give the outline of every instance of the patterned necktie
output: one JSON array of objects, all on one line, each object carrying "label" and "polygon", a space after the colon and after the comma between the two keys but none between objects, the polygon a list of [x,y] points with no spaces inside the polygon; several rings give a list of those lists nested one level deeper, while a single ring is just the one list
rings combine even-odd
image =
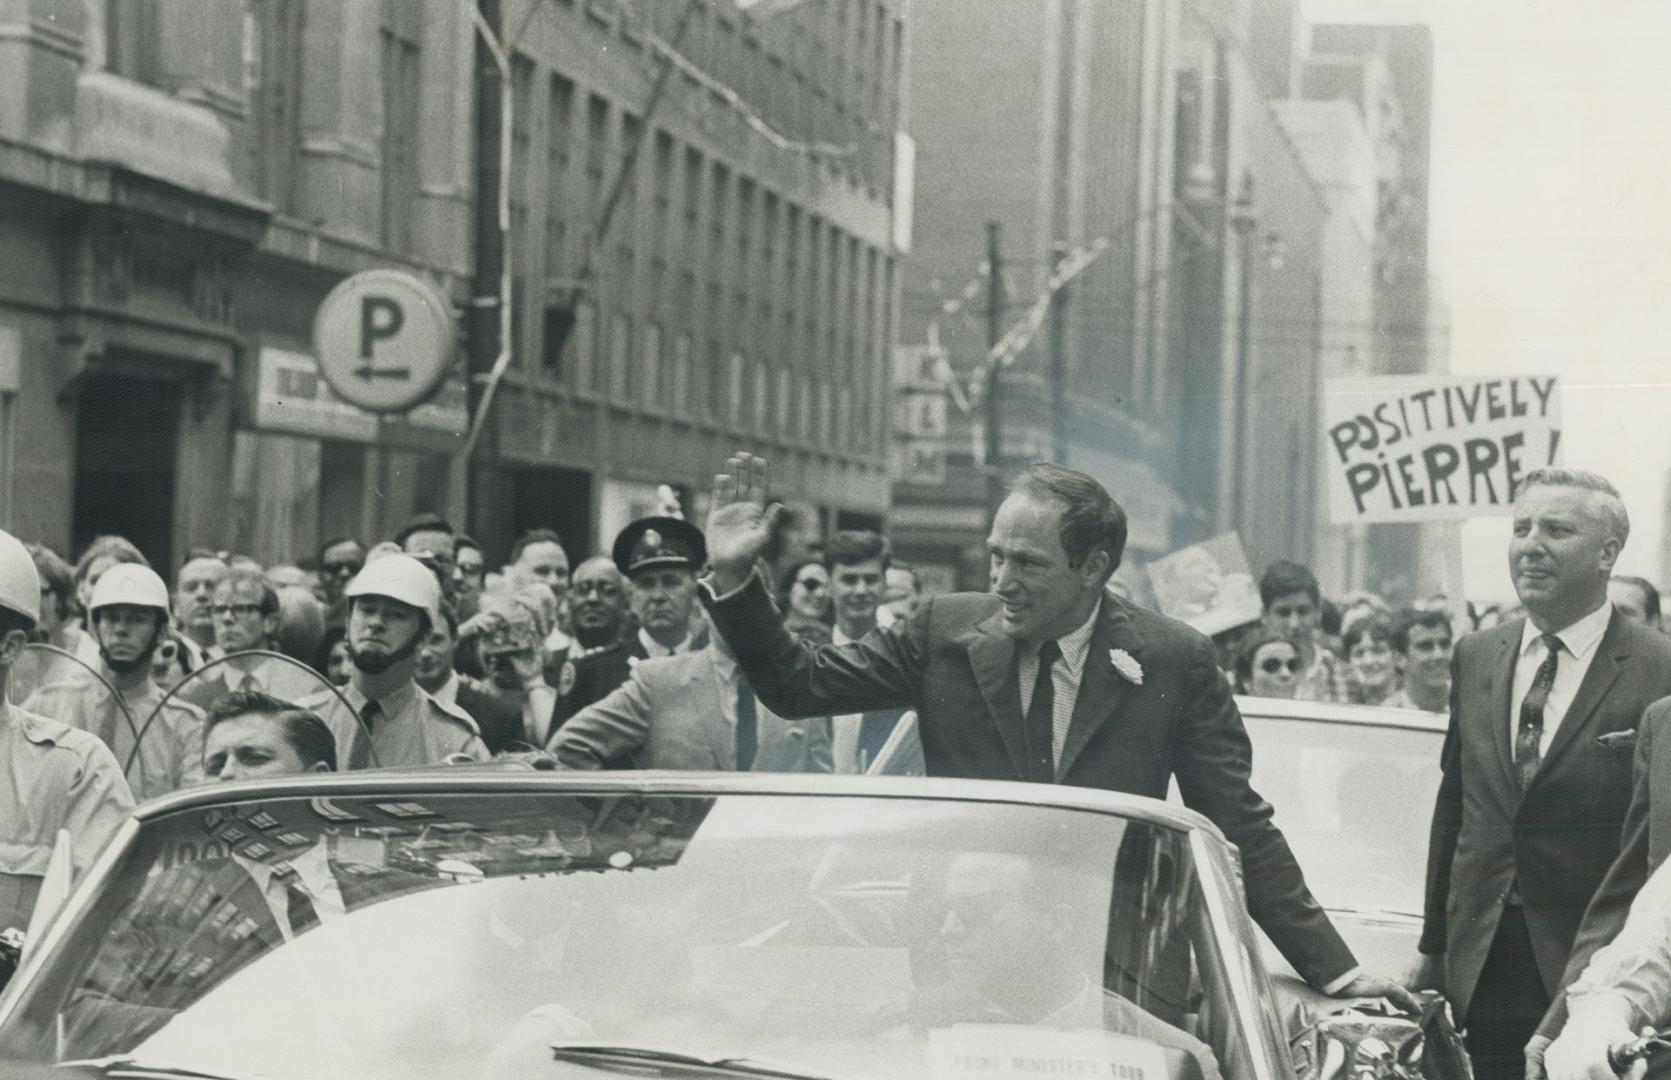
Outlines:
[{"label": "patterned necktie", "polygon": [[1062,655],[1058,643],[1054,640],[1045,642],[1039,647],[1037,671],[1030,702],[1024,720],[1024,742],[1028,755],[1028,780],[1050,784],[1056,781],[1053,750],[1054,726],[1054,691],[1053,668]]},{"label": "patterned necktie", "polygon": [[383,713],[380,704],[374,700],[369,700],[360,712],[359,722],[353,734],[348,765],[348,769],[364,769],[370,766],[372,734]]},{"label": "patterned necktie", "polygon": [[758,735],[757,728],[757,708],[751,685],[739,669],[737,678],[736,725],[735,739],[736,755],[736,770],[750,771],[756,755]]},{"label": "patterned necktie", "polygon": [[311,898],[301,883],[299,874],[294,867],[288,866],[274,867],[271,880],[282,887],[286,900],[287,920],[293,934],[300,934],[318,924],[320,919]]},{"label": "patterned necktie", "polygon": [[1529,786],[1540,765],[1544,712],[1555,677],[1561,645],[1559,638],[1552,634],[1544,634],[1541,639],[1546,649],[1546,656],[1536,673],[1521,706],[1514,751],[1514,759],[1522,790]]}]

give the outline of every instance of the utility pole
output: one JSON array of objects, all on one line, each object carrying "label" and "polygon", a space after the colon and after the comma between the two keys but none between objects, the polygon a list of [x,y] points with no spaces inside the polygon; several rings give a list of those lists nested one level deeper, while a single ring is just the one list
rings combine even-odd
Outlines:
[{"label": "utility pole", "polygon": [[[505,61],[485,35],[477,33],[475,43],[475,215],[475,265],[469,321],[469,415],[482,425],[467,461],[467,515],[470,531],[491,553],[503,551],[498,532],[499,483],[498,441],[492,416],[481,413],[487,381],[496,364],[503,342],[501,306],[509,300],[501,292],[506,253],[497,195],[501,190],[505,145],[502,131]],[[481,25],[498,40],[504,31],[500,0],[476,0]]]},{"label": "utility pole", "polygon": [[[1053,462],[1059,466],[1066,466],[1066,414],[1066,309],[1069,298],[1069,283],[1064,282],[1051,295],[1050,351],[1049,356],[1049,403]],[[1057,243],[1052,248],[1051,265],[1053,278],[1067,255],[1066,244]]]},{"label": "utility pole", "polygon": [[1002,457],[1002,370],[1000,364],[990,359],[990,351],[998,345],[1003,333],[1004,290],[1002,276],[1001,239],[1001,224],[989,221],[986,225],[987,241],[988,287],[987,310],[987,343],[989,352],[985,390],[985,451],[989,516],[994,516],[1005,495],[1005,479]]}]

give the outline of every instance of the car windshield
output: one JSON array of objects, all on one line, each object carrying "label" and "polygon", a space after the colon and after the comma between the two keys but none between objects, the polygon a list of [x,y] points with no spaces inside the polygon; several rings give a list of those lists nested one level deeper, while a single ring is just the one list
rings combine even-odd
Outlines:
[{"label": "car windshield", "polygon": [[[554,1043],[671,1049],[701,1057],[767,1059],[824,1076],[974,1075],[1018,1066],[1157,1080],[1276,1075],[1248,928],[1217,840],[1097,812],[945,800],[749,795],[702,797],[557,794],[535,793],[267,799],[177,812],[145,824],[0,1027],[0,1044],[37,1062],[126,1056],[161,1067],[280,1078],[597,1075],[607,1065],[583,1054],[554,1059]],[[1219,872],[1205,868],[1197,852],[1215,853]]]},{"label": "car windshield", "polygon": [[1417,916],[1423,912],[1428,832],[1440,776],[1438,765],[1443,732],[1390,725],[1354,724],[1303,719],[1244,716],[1254,746],[1252,784],[1276,809],[1275,819],[1295,853],[1316,898],[1327,908],[1393,912]]}]

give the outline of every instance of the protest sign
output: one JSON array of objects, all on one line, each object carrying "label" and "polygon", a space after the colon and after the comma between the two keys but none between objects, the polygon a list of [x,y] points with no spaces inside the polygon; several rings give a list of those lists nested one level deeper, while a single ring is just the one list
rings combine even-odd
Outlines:
[{"label": "protest sign", "polygon": [[1327,380],[1323,405],[1323,467],[1327,475],[1331,522],[1341,524],[1452,521],[1478,516],[1510,513],[1515,491],[1527,472],[1556,463],[1561,449],[1558,380],[1552,376],[1465,377],[1422,375]]},{"label": "protest sign", "polygon": [[1231,531],[1150,562],[1147,569],[1155,599],[1162,612],[1209,636],[1259,619],[1263,608],[1237,533]]}]

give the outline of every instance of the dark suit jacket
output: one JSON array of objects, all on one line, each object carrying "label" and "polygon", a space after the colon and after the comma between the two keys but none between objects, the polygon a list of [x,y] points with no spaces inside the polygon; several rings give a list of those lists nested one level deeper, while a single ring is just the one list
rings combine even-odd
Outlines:
[{"label": "dark suit jacket", "polygon": [[[1596,951],[1611,942],[1623,926],[1632,901],[1646,880],[1671,854],[1671,748],[1671,698],[1656,701],[1644,712],[1634,745],[1632,797],[1623,822],[1621,849],[1584,913],[1561,983],[1561,990],[1540,1028],[1540,1033],[1554,1038],[1565,1021],[1565,990],[1580,975]],[[1628,740],[1616,740],[1619,753],[1632,753]]]},{"label": "dark suit jacket", "polygon": [[1513,762],[1510,719],[1514,672],[1525,621],[1521,620],[1462,638],[1453,655],[1451,720],[1441,757],[1443,774],[1431,828],[1425,920],[1421,952],[1446,954],[1446,992],[1464,1020],[1506,899],[1517,883],[1545,992],[1556,993],[1585,910],[1620,848],[1620,829],[1630,797],[1631,747],[1603,744],[1597,737],[1636,729],[1648,703],[1671,693],[1671,639],[1636,625],[1615,611],[1532,784],[1522,794]]},{"label": "dark suit jacket", "polygon": [[491,753],[507,752],[521,747],[524,742],[521,710],[469,685],[461,682],[456,697],[456,704],[475,720],[484,744]]},{"label": "dark suit jacket", "polygon": [[[1060,782],[1164,799],[1175,776],[1186,804],[1211,819],[1242,852],[1250,912],[1297,971],[1314,985],[1325,985],[1353,967],[1353,956],[1310,893],[1285,839],[1271,821],[1272,809],[1249,785],[1251,745],[1209,640],[1183,624],[1106,595],[1093,635],[1058,773]],[[903,707],[916,708],[928,774],[934,776],[1020,780],[1026,777],[1015,643],[1002,631],[1000,601],[991,594],[951,594],[930,599],[909,619],[873,633],[857,644],[814,647],[798,642],[785,631],[768,593],[757,576],[733,596],[717,600],[702,590],[714,624],[733,648],[762,701],[782,716],[805,717]],[[1117,675],[1110,654],[1123,649],[1143,667],[1142,686]]]}]

